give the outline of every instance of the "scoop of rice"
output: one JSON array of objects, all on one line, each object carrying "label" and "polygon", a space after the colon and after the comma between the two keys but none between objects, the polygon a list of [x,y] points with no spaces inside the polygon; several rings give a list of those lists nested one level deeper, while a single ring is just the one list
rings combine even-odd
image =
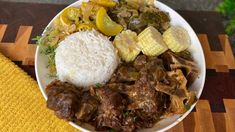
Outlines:
[{"label": "scoop of rice", "polygon": [[77,86],[88,87],[86,86],[94,85],[98,83],[103,84],[109,80],[114,71],[117,67],[119,60],[116,50],[113,46],[111,41],[106,37],[94,30],[90,31],[81,31],[73,34],[67,37],[61,42],[56,50],[55,60],[57,72],[58,79],[65,82],[69,82]]}]

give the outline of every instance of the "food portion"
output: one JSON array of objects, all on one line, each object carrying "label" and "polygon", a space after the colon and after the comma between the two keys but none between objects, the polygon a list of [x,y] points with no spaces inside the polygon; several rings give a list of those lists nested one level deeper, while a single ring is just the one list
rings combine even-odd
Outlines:
[{"label": "food portion", "polygon": [[130,30],[127,30],[122,32],[116,36],[113,42],[114,46],[118,49],[118,53],[119,55],[122,59],[123,60],[127,62],[133,61],[140,52],[140,50],[137,44],[138,42],[138,38],[136,33]]},{"label": "food portion", "polygon": [[80,7],[71,7],[64,9],[58,18],[54,21],[52,26],[45,32],[38,42],[40,46],[42,53],[48,57],[48,67],[50,71],[55,77],[55,81],[51,82],[46,88],[46,93],[48,97],[47,103],[47,107],[55,112],[55,115],[62,119],[80,124],[81,123],[88,123],[94,126],[97,131],[121,131],[130,132],[152,127],[159,121],[174,114],[184,114],[197,100],[196,93],[188,88],[198,78],[199,70],[188,49],[191,44],[190,36],[184,28],[176,25],[170,25],[170,18],[167,12],[162,11],[154,6],[154,0],[123,0],[116,2],[109,0],[91,0],[82,3]]},{"label": "food portion", "polygon": [[114,20],[119,23],[124,27],[124,30],[129,29],[136,32],[137,33],[139,33],[149,26],[152,26],[162,33],[167,30],[170,26],[169,21],[170,23],[170,19],[169,14],[160,10],[154,6],[154,1],[152,0],[121,0],[118,5],[113,8],[115,9],[109,10],[108,14],[109,14],[112,20]]},{"label": "food portion", "polygon": [[93,2],[105,7],[114,7],[117,3],[112,0],[90,0]]},{"label": "food portion", "polygon": [[143,53],[144,54],[148,56],[157,56],[165,52],[168,48],[164,42],[163,41],[162,36],[159,31],[155,29],[155,28],[151,26],[147,28],[138,35],[138,44]]},{"label": "food portion", "polygon": [[114,36],[121,32],[123,29],[123,27],[119,24],[115,23],[117,22],[112,21],[110,17],[108,16],[106,11],[105,8],[101,7],[97,12],[96,19],[96,23],[97,27],[100,31],[106,35],[110,36]]},{"label": "food portion", "polygon": [[149,5],[153,5],[154,4],[154,0],[126,0],[127,5],[129,5],[133,7],[134,8],[138,9],[145,6]]},{"label": "food portion", "polygon": [[185,73],[184,73],[187,79],[189,85],[188,86],[197,78],[199,73],[196,62],[194,62],[190,55],[191,54],[187,51],[185,51],[175,54],[171,52],[167,52],[162,55],[164,61],[165,61],[167,69],[176,69],[180,68],[181,69],[183,68]]},{"label": "food portion", "polygon": [[107,37],[101,34],[94,30],[89,31],[81,31],[73,34],[67,37],[62,41],[58,45],[56,50],[55,61],[58,79],[62,81],[71,83],[77,86],[87,87],[91,85],[94,85],[98,83],[103,84],[107,82],[118,65],[119,61],[116,51],[111,42]]},{"label": "food portion", "polygon": [[[91,85],[88,90],[85,90],[81,87],[77,87],[78,92],[70,93],[67,84],[59,81],[53,82],[46,88],[49,95],[47,104],[53,101],[54,104],[64,104],[63,107],[48,107],[56,112],[56,115],[61,118],[61,115],[65,115],[64,119],[72,121],[83,122],[93,124],[95,125],[96,130],[101,131],[109,130],[120,131],[133,131],[144,128],[150,128],[158,121],[165,116],[169,116],[173,114],[182,114],[187,111],[190,107],[197,99],[195,93],[191,91],[189,91],[187,86],[189,82],[187,81],[188,77],[183,72],[184,68],[171,68],[168,70],[168,62],[172,58],[164,58],[164,55],[157,57],[149,57],[145,55],[139,55],[135,60],[129,63],[121,63],[108,82],[102,85]],[[163,54],[172,54],[176,56],[178,55],[169,51]],[[164,61],[164,59],[169,59],[168,61]],[[53,92],[57,90],[59,91],[57,93]],[[62,96],[59,101],[59,96]],[[73,106],[77,103],[76,107]],[[57,83],[60,83],[59,87]],[[70,110],[69,112],[64,110]],[[63,95],[58,94],[59,92]],[[65,92],[64,95],[61,93]]]},{"label": "food portion", "polygon": [[190,37],[186,30],[184,28],[177,26],[172,26],[163,33],[163,39],[165,43],[166,43],[170,50],[172,50],[174,52],[180,52],[185,50],[190,46],[191,42]]},{"label": "food portion", "polygon": [[76,24],[78,24],[79,20],[79,17],[81,17],[81,12],[78,8],[74,8],[72,7],[70,8],[66,8],[61,14],[59,18],[59,19],[62,25],[63,24],[65,26],[69,26],[73,24],[73,22]]},{"label": "food portion", "polygon": [[65,83],[55,80],[57,81],[53,81],[52,83],[47,86],[46,91],[47,97],[48,95],[47,106],[48,108],[54,110],[57,117],[67,120],[71,120],[76,112],[77,112],[80,101],[79,101],[82,94],[82,89],[80,89],[71,84],[67,83]]}]

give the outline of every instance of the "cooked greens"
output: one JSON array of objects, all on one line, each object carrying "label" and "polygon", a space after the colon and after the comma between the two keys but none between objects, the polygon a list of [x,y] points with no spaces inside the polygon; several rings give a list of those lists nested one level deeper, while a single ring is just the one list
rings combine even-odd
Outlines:
[{"label": "cooked greens", "polygon": [[157,8],[152,5],[147,5],[143,6],[143,5],[138,8],[133,8],[133,6],[128,4],[126,3],[128,2],[121,2],[119,5],[114,7],[114,9],[110,10],[109,13],[110,17],[114,20],[122,25],[125,29],[129,29],[139,33],[149,26],[152,26],[159,30],[160,32],[164,32],[170,26],[169,24],[170,20],[169,15],[165,12],[161,11]]}]

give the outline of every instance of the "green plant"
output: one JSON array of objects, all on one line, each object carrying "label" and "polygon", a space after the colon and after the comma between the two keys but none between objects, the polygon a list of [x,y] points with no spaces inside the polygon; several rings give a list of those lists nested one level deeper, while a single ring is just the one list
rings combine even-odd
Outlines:
[{"label": "green plant", "polygon": [[221,13],[227,18],[228,22],[226,26],[225,32],[229,35],[231,35],[235,33],[235,0],[225,0],[219,4],[216,10]]}]

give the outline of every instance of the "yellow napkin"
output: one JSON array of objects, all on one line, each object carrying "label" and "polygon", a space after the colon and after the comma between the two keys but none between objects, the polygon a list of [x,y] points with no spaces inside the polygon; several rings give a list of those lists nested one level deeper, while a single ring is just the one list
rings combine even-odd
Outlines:
[{"label": "yellow napkin", "polygon": [[36,81],[34,80],[7,58],[0,53],[0,131],[3,132],[71,132],[78,131],[66,122],[56,117],[53,112],[46,108],[46,102],[41,94]]}]

